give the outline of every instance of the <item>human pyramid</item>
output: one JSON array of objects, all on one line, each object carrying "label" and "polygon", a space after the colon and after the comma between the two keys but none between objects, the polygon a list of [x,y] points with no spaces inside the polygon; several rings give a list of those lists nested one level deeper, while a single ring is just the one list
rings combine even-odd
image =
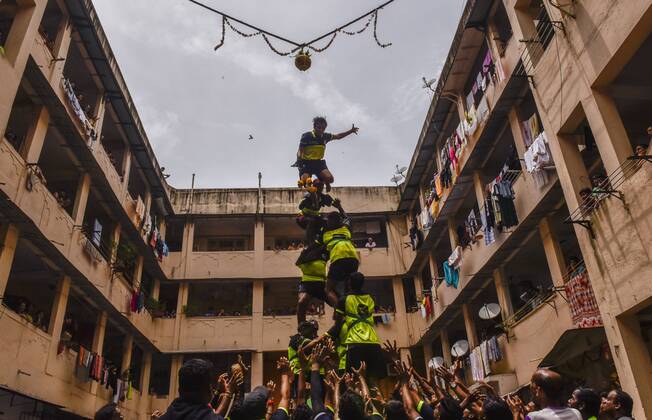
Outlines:
[{"label": "human pyramid", "polygon": [[[296,395],[303,392],[305,383],[309,381],[310,367],[307,361],[314,347],[327,341],[332,343],[339,359],[337,365],[340,371],[350,371],[365,365],[368,377],[379,379],[385,376],[385,365],[380,341],[374,327],[373,317],[375,306],[374,298],[363,290],[365,276],[358,271],[359,259],[351,234],[351,221],[343,208],[340,200],[329,195],[334,178],[323,159],[327,142],[342,139],[359,131],[355,124],[347,131],[337,134],[326,133],[327,121],[322,117],[315,117],[313,121],[313,130],[302,134],[295,164],[299,171],[298,187],[305,191],[296,221],[305,232],[305,246],[296,262],[302,273],[299,288],[297,311],[298,333],[291,337],[288,349],[288,359],[296,380]],[[334,308],[334,325],[320,336],[318,323],[314,320],[306,321],[306,312],[311,299],[317,299]],[[337,210],[322,214],[323,207],[333,207]]]},{"label": "human pyramid", "polygon": [[[320,117],[314,119],[314,129],[302,136],[296,165],[299,169],[301,187],[306,193],[299,206],[298,224],[306,231],[306,246],[295,263],[302,271],[298,301],[298,333],[290,338],[287,357],[280,357],[276,365],[280,378],[279,401],[274,400],[275,383],[259,384],[246,394],[244,387],[245,377],[249,368],[242,357],[226,372],[217,376],[212,363],[202,359],[188,359],[178,371],[179,397],[174,400],[165,413],[153,412],[150,418],[165,420],[408,420],[595,420],[600,413],[602,419],[631,419],[633,402],[628,394],[620,390],[612,390],[601,399],[596,391],[586,388],[575,389],[567,403],[563,402],[567,383],[561,375],[549,369],[539,369],[532,375],[529,390],[532,401],[526,405],[516,392],[502,397],[488,383],[476,382],[473,392],[465,385],[463,358],[457,358],[451,367],[429,362],[427,379],[417,372],[409,356],[404,361],[395,343],[386,342],[382,348],[373,324],[374,298],[363,291],[364,275],[358,271],[359,262],[355,247],[351,241],[351,223],[340,202],[328,195],[333,178],[323,159],[326,143],[358,132],[355,126],[346,132],[334,135],[326,133],[326,120]],[[335,308],[333,326],[320,336],[317,321],[306,321],[306,308],[313,297]],[[111,420],[123,418],[115,404],[109,404],[98,411],[95,420]],[[394,380],[377,382],[386,376],[388,366],[395,374]],[[321,208],[333,206],[337,210],[322,215]],[[390,385],[389,393],[385,399],[381,388]]]}]

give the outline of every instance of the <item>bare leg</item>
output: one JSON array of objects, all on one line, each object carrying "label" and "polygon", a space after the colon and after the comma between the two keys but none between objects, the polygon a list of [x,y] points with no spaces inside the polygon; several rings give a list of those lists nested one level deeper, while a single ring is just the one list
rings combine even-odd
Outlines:
[{"label": "bare leg", "polygon": [[308,305],[310,300],[310,296],[306,293],[300,292],[298,297],[297,312],[297,317],[298,325],[302,323],[302,322],[306,320],[306,314]]},{"label": "bare leg", "polygon": [[338,299],[338,296],[335,290],[335,282],[333,279],[329,278],[327,280],[325,293],[326,291],[327,302],[330,306],[335,307],[337,303]]},{"label": "bare leg", "polygon": [[318,176],[321,181],[325,184],[327,193],[328,191],[329,193],[331,189],[331,185],[334,181],[334,178],[332,174],[328,169],[323,169]]}]

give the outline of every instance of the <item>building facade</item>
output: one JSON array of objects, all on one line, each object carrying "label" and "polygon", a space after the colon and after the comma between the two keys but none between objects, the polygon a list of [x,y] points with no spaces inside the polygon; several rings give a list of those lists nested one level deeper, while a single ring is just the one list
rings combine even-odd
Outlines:
[{"label": "building facade", "polygon": [[[605,1],[576,0],[566,5],[547,0],[467,1],[403,184],[399,187],[341,187],[333,191],[353,218],[354,240],[379,309],[377,329],[383,339],[396,340],[405,358],[409,353],[423,372],[432,360],[450,362],[464,342],[469,346],[468,380],[487,380],[504,393],[521,390],[537,366],[555,366],[572,381],[601,389],[619,385],[634,397],[636,419],[652,417],[652,211],[650,160],[647,111],[652,100],[646,70],[652,48],[652,0]],[[251,366],[247,387],[275,377],[274,362],[285,351],[296,326],[297,247],[301,246],[302,232],[294,222],[300,191],[288,188],[179,190],[167,185],[90,0],[7,0],[0,2],[0,284],[1,308],[0,395],[0,409],[8,419],[25,414],[91,417],[98,408],[115,398],[117,388],[129,390],[119,403],[129,418],[145,418],[155,409],[164,410],[177,392],[176,372],[186,358],[205,357],[224,370],[241,354]],[[314,305],[309,315],[328,328],[332,310]],[[370,236],[377,245],[371,250],[363,245]]]}]

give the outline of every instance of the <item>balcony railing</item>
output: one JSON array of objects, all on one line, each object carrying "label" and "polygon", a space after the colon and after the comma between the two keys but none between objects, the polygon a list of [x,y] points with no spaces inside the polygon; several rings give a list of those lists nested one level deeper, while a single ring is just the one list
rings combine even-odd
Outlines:
[{"label": "balcony railing", "polygon": [[551,20],[543,4],[535,21],[535,31],[519,41],[525,45],[521,54],[521,58],[514,72],[514,77],[522,77],[533,78],[535,69],[553,39],[556,29],[564,30],[563,22]]},{"label": "balcony railing", "polygon": [[620,166],[609,175],[591,188],[586,188],[580,191],[580,203],[578,208],[573,211],[565,221],[564,223],[577,224],[589,230],[591,237],[595,238],[591,220],[593,214],[604,200],[610,197],[614,197],[618,199],[625,205],[625,198],[623,193],[619,189],[625,181],[638,171],[645,161],[652,162],[652,156],[631,156]]}]

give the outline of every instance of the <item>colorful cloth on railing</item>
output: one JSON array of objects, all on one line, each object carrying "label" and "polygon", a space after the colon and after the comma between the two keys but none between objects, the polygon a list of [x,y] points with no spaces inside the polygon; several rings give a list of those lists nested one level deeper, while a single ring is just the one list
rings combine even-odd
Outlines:
[{"label": "colorful cloth on railing", "polygon": [[446,281],[447,286],[451,286],[457,289],[459,282],[459,270],[450,266],[448,260],[445,260],[442,265],[444,273],[445,283]]},{"label": "colorful cloth on railing", "polygon": [[596,299],[592,289],[588,275],[588,272],[577,270],[576,274],[566,283],[565,290],[569,304],[574,325],[579,328],[590,328],[603,326],[603,324]]}]

